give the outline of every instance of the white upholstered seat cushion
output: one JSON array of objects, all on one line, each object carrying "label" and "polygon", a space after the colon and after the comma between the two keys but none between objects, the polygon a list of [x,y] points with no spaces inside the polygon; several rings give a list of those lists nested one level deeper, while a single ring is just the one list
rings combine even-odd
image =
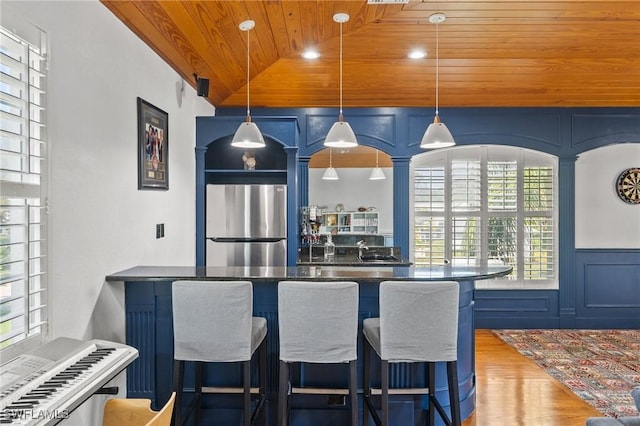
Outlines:
[{"label": "white upholstered seat cushion", "polygon": [[380,317],[365,319],[363,323],[363,333],[381,359],[391,362],[411,362],[452,361],[457,359],[458,304],[459,296],[459,284],[454,281],[425,282],[411,281],[385,281],[380,284]]},{"label": "white upholstered seat cushion", "polygon": [[358,284],[354,282],[317,282],[281,281],[278,287],[278,302],[280,353],[280,360],[287,362],[336,363],[348,362],[357,359],[358,307]]},{"label": "white upholstered seat cushion", "polygon": [[175,281],[172,286],[172,292],[174,339],[174,359],[179,360],[211,362],[231,362],[248,361],[267,333],[266,319],[252,317],[253,301],[252,283],[248,281]]}]

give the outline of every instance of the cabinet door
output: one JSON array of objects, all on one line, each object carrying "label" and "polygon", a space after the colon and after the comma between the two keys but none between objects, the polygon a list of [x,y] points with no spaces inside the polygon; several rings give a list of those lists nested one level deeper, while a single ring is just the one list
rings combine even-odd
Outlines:
[{"label": "cabinet door", "polygon": [[365,215],[365,232],[370,233],[378,233],[378,212],[367,212]]},{"label": "cabinet door", "polygon": [[364,213],[352,213],[352,221],[351,232],[360,233],[361,233],[365,232],[365,217]]}]

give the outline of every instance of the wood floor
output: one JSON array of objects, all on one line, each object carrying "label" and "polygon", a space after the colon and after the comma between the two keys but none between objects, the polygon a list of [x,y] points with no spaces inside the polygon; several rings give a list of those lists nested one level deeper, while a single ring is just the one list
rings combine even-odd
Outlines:
[{"label": "wood floor", "polygon": [[556,380],[547,374],[538,366],[521,355],[514,349],[495,336],[488,330],[476,330],[476,341],[477,406],[474,414],[463,422],[463,426],[584,426],[587,418],[602,415],[588,404],[580,399]]}]

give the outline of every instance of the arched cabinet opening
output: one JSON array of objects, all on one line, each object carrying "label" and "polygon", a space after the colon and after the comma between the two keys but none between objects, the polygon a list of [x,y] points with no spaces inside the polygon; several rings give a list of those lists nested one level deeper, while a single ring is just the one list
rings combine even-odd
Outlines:
[{"label": "arched cabinet opening", "polygon": [[272,138],[265,136],[265,147],[257,149],[243,149],[230,146],[233,135],[229,135],[211,142],[207,147],[205,155],[205,175],[207,184],[287,184],[287,156],[282,144]]},{"label": "arched cabinet opening", "polygon": [[[355,148],[346,149],[336,148],[324,148],[311,156],[309,162],[309,173],[308,196],[309,204],[317,206],[322,210],[324,217],[321,233],[346,234],[376,234],[384,236],[386,245],[393,245],[393,164],[389,155],[375,148],[361,145]],[[330,180],[324,179],[327,170],[330,166],[334,168],[338,179]],[[381,170],[383,179],[371,179],[376,164]]]}]

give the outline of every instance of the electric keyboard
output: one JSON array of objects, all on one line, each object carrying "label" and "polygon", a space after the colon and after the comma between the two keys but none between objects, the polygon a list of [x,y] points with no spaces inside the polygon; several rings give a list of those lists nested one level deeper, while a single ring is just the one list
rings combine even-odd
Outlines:
[{"label": "electric keyboard", "polygon": [[28,353],[17,357],[1,365],[0,372],[0,425],[23,426],[44,426],[54,425],[68,417],[70,413],[87,399],[99,390],[138,357],[138,349],[122,344],[101,340],[84,341],[67,338],[58,338]]}]

